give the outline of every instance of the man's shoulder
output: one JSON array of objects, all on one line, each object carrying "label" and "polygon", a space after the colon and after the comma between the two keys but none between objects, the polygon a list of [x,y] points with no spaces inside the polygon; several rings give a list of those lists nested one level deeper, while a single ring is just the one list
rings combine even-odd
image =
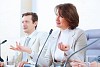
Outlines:
[{"label": "man's shoulder", "polygon": [[44,36],[48,35],[48,33],[43,31],[38,31],[37,37],[38,36]]}]

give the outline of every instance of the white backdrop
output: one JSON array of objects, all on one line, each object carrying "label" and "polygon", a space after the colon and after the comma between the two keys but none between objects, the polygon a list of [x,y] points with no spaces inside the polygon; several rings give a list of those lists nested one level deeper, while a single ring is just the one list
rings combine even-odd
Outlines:
[{"label": "white backdrop", "polygon": [[[100,16],[100,7],[99,9],[100,4],[100,0],[33,0],[33,2],[35,1],[36,3],[34,7],[33,5],[33,13],[34,11],[35,10],[39,16],[39,18],[38,29],[44,31],[49,31],[51,28],[56,29],[57,29],[55,23],[55,19],[54,8],[57,4],[70,2],[74,4],[76,7],[78,11],[80,18],[80,23],[79,28],[83,29],[83,30],[100,28],[100,23],[99,25],[100,18],[99,20]],[[20,36],[20,22],[21,8],[20,0],[0,0],[0,41],[2,41],[6,39],[7,39],[7,42],[1,46],[2,53],[2,57],[5,58],[6,58],[7,55],[11,56],[13,53],[14,52],[9,49],[9,45],[11,45],[15,44],[15,41],[19,40]]]},{"label": "white backdrop", "polygon": [[20,15],[21,15],[20,11],[21,7],[20,4],[20,0],[0,0],[0,41],[7,40],[7,42],[6,43],[1,45],[1,53],[2,51],[1,55],[3,59],[6,59],[7,54],[10,58],[13,54],[13,51],[9,49],[9,45],[14,45],[17,40],[19,40],[20,36]]},{"label": "white backdrop", "polygon": [[[99,20],[100,16],[100,7],[99,9],[100,4],[100,0],[37,0],[37,12],[39,15],[39,24],[38,22],[39,26],[38,24],[38,29],[41,30],[47,31],[52,28],[57,29],[55,23],[55,19],[54,8],[57,4],[64,3],[73,3],[76,7],[78,11],[80,19],[79,29],[80,28],[84,30],[91,29],[95,29],[99,28],[100,30],[100,23],[99,25],[100,18]],[[34,10],[34,5],[33,8]]]}]

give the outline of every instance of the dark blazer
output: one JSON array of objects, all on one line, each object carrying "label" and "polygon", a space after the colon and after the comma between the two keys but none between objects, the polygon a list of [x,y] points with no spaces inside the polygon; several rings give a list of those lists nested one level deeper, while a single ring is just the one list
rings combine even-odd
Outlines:
[{"label": "dark blazer", "polygon": [[0,62],[4,62],[4,61],[0,56]]}]

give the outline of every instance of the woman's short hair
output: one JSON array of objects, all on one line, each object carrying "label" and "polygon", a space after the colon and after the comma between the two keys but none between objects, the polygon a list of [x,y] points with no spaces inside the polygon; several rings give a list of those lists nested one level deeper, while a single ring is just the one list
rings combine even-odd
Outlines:
[{"label": "woman's short hair", "polygon": [[68,22],[69,28],[70,29],[74,29],[78,26],[79,22],[79,15],[78,15],[76,7],[72,4],[70,3],[63,3],[65,4],[60,4],[55,7],[55,13],[57,16],[57,13]]}]

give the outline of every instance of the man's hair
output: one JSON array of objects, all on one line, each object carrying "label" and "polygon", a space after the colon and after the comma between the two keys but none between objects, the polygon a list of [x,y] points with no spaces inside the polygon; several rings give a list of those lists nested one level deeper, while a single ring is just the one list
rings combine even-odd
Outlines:
[{"label": "man's hair", "polygon": [[[38,15],[36,13],[30,12],[25,12],[27,13],[23,13],[22,16],[22,17],[30,15],[32,16],[33,25],[34,23],[34,22],[38,21]],[[35,28],[36,30],[37,25]]]},{"label": "man's hair", "polygon": [[78,15],[76,7],[72,4],[70,3],[63,3],[65,4],[60,4],[55,7],[55,13],[57,16],[57,13],[68,22],[69,28],[70,29],[74,29],[78,26],[79,22],[79,15]]}]

